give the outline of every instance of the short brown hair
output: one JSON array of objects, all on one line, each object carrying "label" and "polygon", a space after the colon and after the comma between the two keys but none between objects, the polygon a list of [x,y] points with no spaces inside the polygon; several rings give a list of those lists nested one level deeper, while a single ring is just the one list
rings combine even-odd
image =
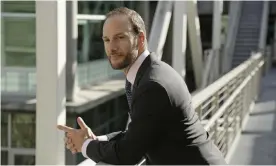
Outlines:
[{"label": "short brown hair", "polygon": [[137,36],[141,31],[145,34],[145,39],[146,37],[146,31],[144,22],[142,18],[136,11],[129,9],[125,7],[118,7],[120,8],[115,8],[115,9],[106,14],[106,20],[112,16],[117,15],[123,15],[127,16],[132,26],[134,32]]}]

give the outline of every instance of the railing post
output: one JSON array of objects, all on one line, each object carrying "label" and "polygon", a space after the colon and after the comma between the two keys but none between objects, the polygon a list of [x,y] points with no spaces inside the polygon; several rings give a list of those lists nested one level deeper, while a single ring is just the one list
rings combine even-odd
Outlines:
[{"label": "railing post", "polygon": [[[225,139],[226,145],[226,154],[228,153],[229,147],[229,138],[230,134],[231,130],[230,132],[229,119],[229,112],[231,109],[232,105],[230,105],[225,112],[226,112],[225,124],[226,128],[225,126],[226,134],[225,132],[226,141]],[[228,82],[227,86],[227,90],[225,92],[227,96],[226,98],[228,99],[230,95],[230,85]]]},{"label": "railing post", "polygon": [[234,100],[238,103],[239,109],[236,109],[236,111],[233,118],[233,121],[235,121],[235,136],[238,133],[241,128],[242,124],[241,126],[241,119],[244,117],[243,110],[244,112],[243,108],[244,110],[243,94],[244,89],[241,89],[241,91],[239,95],[238,95],[236,100]]},{"label": "railing post", "polygon": [[199,105],[197,109],[196,107],[196,111],[198,114],[200,121],[203,120],[202,117],[202,103],[200,106]]},{"label": "railing post", "polygon": [[226,112],[225,125],[225,131],[226,129],[225,133],[225,137],[226,151],[226,155],[228,153],[229,145],[229,134],[230,136],[229,131],[230,133],[229,128],[229,110],[231,109],[227,108],[228,109],[224,112]]},{"label": "railing post", "polygon": [[218,126],[218,122],[216,119],[214,126],[214,142],[217,146],[218,144],[218,134],[219,136],[218,132],[219,124]]},{"label": "railing post", "polygon": [[256,88],[255,86],[256,90],[255,98],[256,100],[260,92],[260,91],[261,86],[260,88],[261,80],[262,75],[261,74],[264,69],[264,65],[263,65],[259,67],[259,63],[262,61],[258,60],[257,66],[256,77]]},{"label": "railing post", "polygon": [[[246,86],[242,91],[242,107],[243,105],[242,110],[240,116],[240,123],[239,125],[241,129],[243,123],[244,117],[247,111],[245,110],[247,109],[249,105],[248,102],[249,104],[248,99],[248,94],[249,86]],[[249,83],[247,84],[250,84],[250,80]]]}]

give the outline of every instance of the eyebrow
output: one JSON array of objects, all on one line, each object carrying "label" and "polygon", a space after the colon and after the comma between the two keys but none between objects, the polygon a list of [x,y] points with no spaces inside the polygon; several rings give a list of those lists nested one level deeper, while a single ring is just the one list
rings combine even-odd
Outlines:
[{"label": "eyebrow", "polygon": [[[124,32],[121,32],[116,34],[113,36],[124,35],[125,35]],[[107,36],[104,36],[102,37],[103,39],[108,38]]]}]

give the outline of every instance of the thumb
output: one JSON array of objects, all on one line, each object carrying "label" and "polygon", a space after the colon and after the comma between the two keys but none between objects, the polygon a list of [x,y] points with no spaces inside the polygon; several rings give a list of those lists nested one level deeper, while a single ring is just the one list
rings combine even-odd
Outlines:
[{"label": "thumb", "polygon": [[89,127],[85,124],[85,123],[81,117],[78,117],[77,120],[77,122],[81,129],[85,129]]}]

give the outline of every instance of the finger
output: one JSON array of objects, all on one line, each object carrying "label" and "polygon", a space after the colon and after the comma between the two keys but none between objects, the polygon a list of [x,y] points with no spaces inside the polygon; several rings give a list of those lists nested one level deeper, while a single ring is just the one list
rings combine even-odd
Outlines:
[{"label": "finger", "polygon": [[89,127],[85,124],[85,123],[81,117],[78,117],[77,120],[77,122],[81,129],[85,129]]},{"label": "finger", "polygon": [[67,126],[65,125],[58,125],[57,128],[66,132],[73,132],[75,129]]},{"label": "finger", "polygon": [[64,140],[66,144],[72,143],[72,139],[69,137],[65,137]]},{"label": "finger", "polygon": [[66,135],[68,138],[69,139],[71,139],[72,135],[73,137],[73,132],[67,132]]},{"label": "finger", "polygon": [[86,131],[89,138],[96,139],[96,137],[90,128],[86,128],[88,129]]},{"label": "finger", "polygon": [[72,149],[71,152],[73,154],[77,153],[76,149]]},{"label": "finger", "polygon": [[74,144],[70,143],[69,142],[66,146],[68,150],[69,149],[70,150],[74,148]]},{"label": "finger", "polygon": [[67,141],[67,143],[72,143],[72,139],[70,138],[68,138]]},{"label": "finger", "polygon": [[67,138],[69,137],[65,137],[64,140],[65,143],[67,143],[69,139]]},{"label": "finger", "polygon": [[67,143],[66,148],[70,150],[71,149],[71,145],[69,143],[68,145]]}]

